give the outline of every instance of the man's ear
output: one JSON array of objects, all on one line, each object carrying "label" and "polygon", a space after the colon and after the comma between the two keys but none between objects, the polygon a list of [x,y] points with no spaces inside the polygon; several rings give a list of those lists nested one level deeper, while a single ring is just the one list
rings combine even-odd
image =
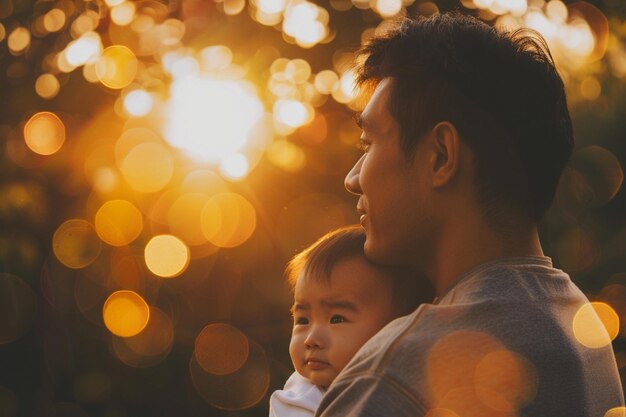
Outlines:
[{"label": "man's ear", "polygon": [[436,124],[431,130],[432,150],[430,165],[432,172],[432,185],[436,188],[442,187],[450,183],[455,177],[459,169],[460,161],[460,150],[461,152],[460,140],[458,131],[454,125],[447,121],[443,121]]}]

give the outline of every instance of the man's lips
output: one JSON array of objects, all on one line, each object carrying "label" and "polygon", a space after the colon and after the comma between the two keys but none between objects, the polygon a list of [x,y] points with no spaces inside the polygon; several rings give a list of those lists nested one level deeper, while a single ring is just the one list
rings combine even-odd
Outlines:
[{"label": "man's lips", "polygon": [[357,211],[360,215],[360,223],[363,227],[364,223],[364,222],[367,216],[365,209],[359,204],[357,206]]}]

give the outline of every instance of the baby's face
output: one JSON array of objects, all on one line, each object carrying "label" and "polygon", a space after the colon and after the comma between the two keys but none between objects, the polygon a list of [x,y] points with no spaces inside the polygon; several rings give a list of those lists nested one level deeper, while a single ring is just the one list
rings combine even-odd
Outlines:
[{"label": "baby's face", "polygon": [[300,275],[295,286],[294,319],[292,335],[289,350],[292,361],[297,372],[310,380],[316,385],[326,389],[364,343],[395,317],[392,302],[392,287],[389,279],[385,279],[384,274],[369,264],[361,257],[351,257],[338,262],[331,271],[330,281],[327,283],[316,278],[310,278]]}]

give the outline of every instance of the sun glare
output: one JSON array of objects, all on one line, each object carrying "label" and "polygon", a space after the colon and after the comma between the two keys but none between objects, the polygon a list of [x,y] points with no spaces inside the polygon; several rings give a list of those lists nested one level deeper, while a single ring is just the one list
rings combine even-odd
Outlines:
[{"label": "sun glare", "polygon": [[240,151],[249,138],[250,132],[263,114],[263,108],[254,88],[246,82],[231,80],[218,80],[203,76],[188,76],[175,81],[171,88],[171,97],[169,103],[169,118],[164,137],[174,146],[183,150],[190,156],[206,162],[217,163]]}]

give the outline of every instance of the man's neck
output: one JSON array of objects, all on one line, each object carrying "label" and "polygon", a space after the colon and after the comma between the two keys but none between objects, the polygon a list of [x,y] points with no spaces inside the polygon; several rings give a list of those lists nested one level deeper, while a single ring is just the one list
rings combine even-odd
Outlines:
[{"label": "man's neck", "polygon": [[516,226],[515,230],[509,229],[510,233],[505,234],[495,232],[494,229],[479,219],[474,221],[470,218],[465,217],[462,222],[456,222],[445,230],[432,258],[427,263],[426,271],[432,281],[438,296],[448,289],[458,276],[484,263],[500,258],[531,256],[543,256],[543,251],[539,239],[537,227],[529,224]]}]

